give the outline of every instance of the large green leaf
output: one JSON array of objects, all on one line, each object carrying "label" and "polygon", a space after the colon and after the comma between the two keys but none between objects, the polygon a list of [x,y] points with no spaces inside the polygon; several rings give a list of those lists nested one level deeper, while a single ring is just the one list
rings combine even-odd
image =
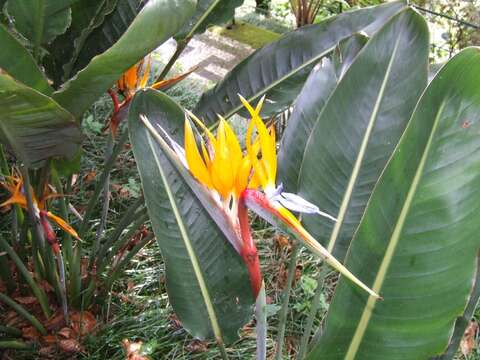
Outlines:
[{"label": "large green leaf", "polygon": [[70,6],[78,0],[8,0],[7,6],[8,13],[13,20],[15,27],[22,35],[33,43],[35,54],[39,50],[40,45],[48,43],[57,36],[65,32],[71,21],[71,13]]},{"label": "large green leaf", "polygon": [[192,36],[197,33],[204,32],[208,26],[219,24],[223,24],[230,20],[234,17],[235,8],[243,4],[244,0],[198,0],[197,7],[195,13],[175,36],[177,41],[183,40]]},{"label": "large green leaf", "polygon": [[372,38],[361,51],[329,98],[327,103],[322,109],[322,103],[317,103],[321,110],[317,110],[315,102],[310,108],[300,109],[308,117],[313,116],[315,124],[306,141],[298,142],[299,150],[293,142],[284,151],[293,155],[285,164],[296,162],[298,189],[294,189],[304,198],[320,207],[324,211],[337,217],[336,223],[312,216],[304,216],[304,226],[340,260],[344,258],[354,232],[357,227],[374,186],[400,137],[412,113],[419,96],[427,85],[428,47],[428,30],[424,19],[411,9],[406,9],[394,17],[379,31]]},{"label": "large green leaf", "polygon": [[17,80],[47,95],[53,92],[47,80],[39,68],[30,54],[20,42],[8,32],[7,28],[0,24],[0,42],[2,49],[0,52],[0,69],[2,69]]},{"label": "large green leaf", "polygon": [[[166,266],[167,290],[171,304],[186,329],[195,336],[203,338],[212,336],[212,323],[217,323],[226,342],[230,342],[236,339],[238,329],[248,321],[252,313],[253,298],[251,294],[249,279],[245,264],[236,251],[227,240],[220,226],[221,214],[213,220],[211,214],[216,206],[212,203],[209,209],[205,207],[208,203],[204,190],[198,185],[182,166],[175,162],[168,151],[158,143],[140,120],[139,115],[144,113],[155,128],[159,123],[178,143],[183,144],[184,111],[167,96],[152,89],[136,94],[129,113],[129,129],[135,157],[140,174],[149,214]],[[209,316],[213,312],[215,317]]]},{"label": "large green leaf", "polygon": [[241,62],[219,83],[212,89],[203,94],[194,112],[209,122],[217,121],[217,113],[228,118],[243,108],[237,95],[240,94],[250,101],[257,99],[266,93],[267,99],[262,115],[267,116],[289,106],[298,94],[313,66],[334,49],[338,42],[362,30],[371,35],[392,16],[406,6],[404,1],[395,1],[390,3],[371,8],[367,8],[345,13],[329,19],[319,24],[303,27],[290,33],[258,50]]},{"label": "large green leaf", "polygon": [[49,157],[69,157],[74,155],[78,149],[82,139],[81,132],[72,115],[62,108],[50,98],[16,81],[8,75],[0,74],[0,131],[0,141],[13,151],[14,155],[30,167],[41,166]]},{"label": "large green leaf", "polygon": [[66,68],[66,76],[70,77],[86,66],[94,56],[100,54],[110,48],[123,35],[145,4],[145,0],[129,0],[117,1],[116,5],[111,1],[107,2],[102,12],[94,17],[91,23],[80,35],[75,41],[75,48],[74,55]]},{"label": "large green leaf", "polygon": [[473,288],[464,311],[456,320],[454,329],[447,348],[446,349],[443,354],[434,357],[432,360],[449,360],[453,359],[457,352],[465,333],[466,328],[470,325],[479,302],[480,294],[480,256],[477,256],[477,268]]},{"label": "large green leaf", "polygon": [[426,359],[445,351],[457,317],[463,315],[472,291],[477,269],[477,253],[480,247],[479,234],[480,193],[477,188],[480,181],[480,95],[478,84],[480,80],[480,48],[471,48],[463,51],[448,62],[432,81],[421,98],[403,136],[376,186],[350,248],[346,263],[347,267],[384,296],[384,300],[376,302],[355,289],[346,280],[341,278],[330,308],[322,338],[312,353],[309,359],[360,359],[383,360]]},{"label": "large green leaf", "polygon": [[78,117],[101,95],[128,69],[165,41],[177,31],[194,11],[195,4],[194,0],[150,0],[143,8],[120,39],[110,48],[101,54],[93,58],[91,62],[73,78],[66,83],[54,96],[59,103]]},{"label": "large green leaf", "polygon": [[[47,46],[48,55],[43,60],[46,70],[54,81],[56,87],[69,78],[78,58],[81,54],[89,59],[110,47],[120,36],[114,38],[110,33],[111,42],[107,47],[87,54],[83,54],[82,50],[89,37],[101,27],[112,12],[117,9],[118,0],[83,0],[72,5],[71,9],[72,13],[72,19],[71,24],[65,33],[57,37],[52,43]],[[127,4],[131,1],[137,2],[141,0],[131,0],[129,1],[123,1],[122,4]],[[123,33],[128,27],[129,23],[122,27]]]},{"label": "large green leaf", "polygon": [[278,173],[279,180],[290,193],[298,193],[298,181],[301,162],[309,136],[318,119],[327,101],[338,83],[352,63],[358,53],[368,40],[366,36],[359,34],[354,34],[353,36],[342,41],[330,57],[326,57],[312,70],[295,102],[292,112],[288,119],[288,123],[283,135],[278,157],[279,168]]}]

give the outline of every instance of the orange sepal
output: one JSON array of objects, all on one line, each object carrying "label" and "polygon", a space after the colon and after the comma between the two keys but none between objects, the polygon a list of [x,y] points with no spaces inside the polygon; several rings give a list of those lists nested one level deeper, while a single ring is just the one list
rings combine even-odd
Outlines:
[{"label": "orange sepal", "polygon": [[177,83],[182,80],[188,76],[196,70],[197,70],[198,66],[196,66],[187,72],[178,76],[168,79],[159,81],[150,86],[153,88],[159,90],[169,86],[171,86]]}]

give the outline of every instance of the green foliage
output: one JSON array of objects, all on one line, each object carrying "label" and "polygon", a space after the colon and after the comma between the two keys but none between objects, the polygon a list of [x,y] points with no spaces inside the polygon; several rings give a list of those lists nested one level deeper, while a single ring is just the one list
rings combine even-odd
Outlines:
[{"label": "green foliage", "polygon": [[[421,93],[427,84],[428,48],[428,31],[425,21],[410,10],[397,15],[372,37],[331,93],[324,107],[321,101],[307,102],[310,94],[306,92],[307,106],[297,108],[300,116],[294,118],[298,122],[289,124],[295,134],[285,145],[290,147],[282,149],[282,164],[288,166],[283,172],[297,175],[292,191],[297,191],[314,204],[322,204],[322,208],[330,214],[337,214],[338,221],[334,223],[308,215],[304,217],[304,225],[339,259],[343,259],[348,249],[350,240],[358,224],[374,186],[402,133]],[[296,131],[299,123],[313,123],[313,126]],[[401,104],[395,102],[400,90],[404,94]],[[345,99],[349,99],[349,106],[341,106]],[[358,92],[358,83],[366,84]],[[307,139],[302,141],[295,141],[293,137]],[[315,150],[324,147],[324,152]],[[348,146],[349,152],[343,151]]]},{"label": "green foliage", "polygon": [[13,20],[16,30],[32,43],[34,56],[38,61],[40,54],[40,46],[49,43],[57,36],[64,33],[69,26],[71,21],[71,12],[70,5],[79,0],[45,0],[40,2],[33,0],[23,0],[21,1],[9,0],[6,5],[8,14]]},{"label": "green foliage", "polygon": [[[3,50],[0,54],[0,68],[18,81],[22,82],[26,85],[47,95],[51,94],[52,90],[48,83],[48,81],[35,62],[32,56],[12,34],[8,31],[6,27],[0,24],[0,41]],[[15,61],[11,60],[15,57]]]},{"label": "green foliage", "polygon": [[[364,30],[370,25],[367,30],[372,32],[382,26],[388,18],[405,7],[405,3],[400,1],[390,3],[376,8],[364,9],[340,15],[327,22],[289,33],[278,40],[258,50],[244,60],[238,65],[218,84],[212,89],[204,94],[197,105],[195,113],[209,123],[216,122],[218,113],[227,118],[243,109],[237,94],[241,94],[249,101],[258,101],[265,94],[267,99],[262,116],[269,116],[281,111],[290,105],[298,94],[310,71],[322,58],[333,50],[338,42],[350,36],[354,33]],[[259,76],[250,76],[257,73]]]},{"label": "green foliage", "polygon": [[166,263],[167,289],[172,305],[183,324],[194,336],[204,338],[213,336],[228,343],[233,342],[237,337],[237,330],[249,320],[252,301],[246,269],[240,257],[229,243],[223,232],[226,225],[217,225],[217,221],[226,221],[219,218],[212,218],[207,206],[214,207],[212,201],[205,203],[202,197],[206,197],[199,185],[192,188],[192,182],[187,182],[182,172],[183,165],[176,164],[167,150],[161,146],[139,119],[140,114],[144,114],[156,129],[160,126],[174,136],[174,141],[183,143],[182,129],[184,122],[184,114],[181,108],[166,96],[153,91],[139,93],[135,98],[129,116],[129,127],[132,143],[153,228]]},{"label": "green foliage", "polygon": [[476,150],[480,143],[476,132],[479,126],[480,95],[477,88],[479,71],[480,49],[470,47],[453,58],[432,81],[420,99],[407,128],[376,186],[351,245],[346,265],[359,272],[363,278],[384,296],[384,301],[376,302],[365,297],[341,278],[327,318],[325,332],[310,358],[350,359],[359,358],[384,359],[429,358],[443,352],[450,340],[450,335],[458,315],[462,315],[470,296],[477,271],[477,255],[479,244],[475,235],[479,230],[479,223],[474,215],[478,212],[476,184],[479,178],[480,159]]},{"label": "green foliage", "polygon": [[[194,4],[192,0],[179,0],[173,1],[160,0],[149,2],[148,6],[144,7],[121,38],[109,49],[95,58],[75,77],[64,84],[61,90],[55,93],[53,98],[77,117],[81,116],[96,99],[109,89],[116,80],[120,78],[123,73],[175,33],[192,13]],[[171,14],[175,12],[176,16],[172,18]]]},{"label": "green foliage", "polygon": [[281,164],[278,175],[287,190],[291,192],[298,192],[300,175],[302,162],[297,160],[304,156],[306,147],[311,133],[318,121],[322,111],[339,82],[346,72],[359,52],[368,40],[364,35],[356,34],[339,43],[336,50],[329,57],[322,60],[311,72],[296,101],[285,130],[278,156]]},{"label": "green foliage", "polygon": [[183,41],[193,36],[194,34],[203,32],[210,26],[216,24],[224,24],[231,20],[234,16],[236,8],[242,4],[244,0],[231,0],[227,1],[219,0],[198,0],[196,10],[194,14],[185,24],[179,32],[175,36],[176,41]]},{"label": "green foliage", "polygon": [[[266,340],[266,318],[279,335],[276,358],[281,358],[287,319],[294,319],[296,332],[307,327],[300,348],[303,355],[312,329],[320,320],[316,310],[328,313],[322,336],[316,336],[309,359],[452,359],[480,296],[476,235],[479,231],[477,190],[480,162],[478,154],[480,52],[475,48],[464,50],[445,65],[427,87],[428,31],[422,18],[401,0],[363,10],[357,8],[382,2],[377,0],[323,1],[314,25],[278,37],[239,21],[232,29],[213,30],[259,48],[198,100],[199,85],[190,80],[165,92],[213,125],[219,113],[235,122],[232,127],[245,129],[238,93],[254,103],[266,94],[262,117],[274,117],[286,108],[291,112],[280,147],[279,176],[287,191],[294,192],[338,218],[335,223],[307,214],[301,218],[306,228],[344,262],[351,272],[385,298],[377,303],[341,276],[330,306],[328,302],[337,277],[327,277],[328,292],[322,293],[324,265],[312,261],[291,290],[291,280],[285,287],[282,307],[278,306],[278,291],[272,294],[273,276],[278,276],[270,262],[262,264],[270,298],[256,298],[257,359],[264,359],[273,342]],[[242,252],[249,241],[239,218],[225,216],[224,208],[188,172],[167,136],[158,141],[138,117],[145,114],[157,132],[159,124],[176,142],[183,144],[184,109],[160,91],[143,90],[111,118],[129,116],[128,124],[120,124],[116,137],[105,131],[105,120],[111,117],[111,100],[104,94],[124,72],[173,35],[179,43],[176,51],[161,73],[159,80],[167,75],[193,35],[230,20],[242,0],[127,0],[46,0],[42,2],[1,0],[0,40],[6,51],[0,52],[0,179],[5,185],[12,165],[21,165],[27,206],[16,206],[0,223],[0,279],[8,294],[1,293],[0,299],[44,334],[45,326],[12,296],[17,287],[10,269],[29,286],[19,286],[35,295],[46,317],[59,305],[66,316],[71,308],[86,308],[105,299],[136,254],[155,236],[143,226],[151,220],[163,260],[157,259],[168,295],[141,304],[143,310],[152,304],[164,310],[139,313],[124,305],[132,318],[106,326],[101,335],[117,344],[99,344],[99,339],[87,338],[92,358],[124,358],[118,346],[123,337],[150,337],[143,347],[147,354],[163,358],[196,357],[178,346],[179,338],[166,325],[169,303],[186,330],[198,338],[215,338],[223,358],[231,354],[242,358],[253,356],[253,342],[244,337],[227,351],[222,342],[232,343],[252,316],[251,259]],[[41,202],[79,230],[81,242],[62,232],[62,252],[55,253],[44,224],[39,221],[33,198],[45,195],[44,188],[70,194],[73,186],[75,196]],[[434,57],[447,57],[477,37],[466,24],[450,26],[436,13],[427,16],[443,28],[441,49],[434,29]],[[428,9],[478,24],[475,1],[438,1]],[[279,200],[269,193],[252,207],[276,225]],[[51,308],[43,286],[38,285],[41,278],[53,287],[57,303]],[[300,232],[292,232],[317,254],[324,254],[318,244]],[[155,273],[139,292],[159,291]],[[272,230],[256,219],[257,237],[271,236]],[[0,347],[28,348],[23,342],[1,339]],[[133,171],[129,135],[142,183]],[[289,279],[295,277],[297,257],[291,255]],[[21,331],[0,326],[1,333],[18,336]],[[262,260],[272,255],[263,243],[259,248]],[[218,353],[207,349],[204,358],[218,358]],[[74,219],[75,208],[83,208],[82,219]],[[297,225],[283,221],[284,229],[292,231]],[[323,20],[352,7],[352,11]],[[74,185],[72,174],[82,172]],[[143,320],[156,330],[144,329]],[[291,291],[296,300],[288,306]],[[285,12],[285,4],[273,14]],[[302,253],[301,263],[310,255]],[[432,67],[430,77],[439,70]]]},{"label": "green foliage", "polygon": [[56,157],[71,157],[77,152],[82,138],[80,130],[72,115],[47,96],[40,93],[33,89],[19,83],[9,76],[0,74],[0,106],[2,110],[0,117],[0,141],[9,149],[24,163],[32,167],[38,167],[44,165],[49,158]]}]

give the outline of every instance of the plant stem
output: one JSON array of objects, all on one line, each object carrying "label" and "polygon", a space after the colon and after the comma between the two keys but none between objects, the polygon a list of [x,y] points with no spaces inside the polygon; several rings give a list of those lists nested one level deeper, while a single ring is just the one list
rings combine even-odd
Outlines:
[{"label": "plant stem", "polygon": [[147,244],[154,238],[154,234],[150,233],[143,239],[137,243],[119,263],[115,267],[111,272],[110,276],[108,276],[107,287],[110,290],[113,285],[114,281],[119,277],[122,271],[128,264],[133,257]]},{"label": "plant stem", "polygon": [[2,144],[0,144],[0,174],[5,176],[10,175],[8,165]]},{"label": "plant stem", "polygon": [[43,326],[36,317],[31,314],[22,306],[6,295],[0,293],[0,301],[11,307],[18,314],[24,318],[32,324],[42,335],[46,335],[47,333],[44,327]]},{"label": "plant stem", "polygon": [[139,216],[127,232],[118,240],[113,244],[111,249],[102,259],[102,261],[97,269],[100,272],[102,272],[121,247],[129,240],[130,240],[135,233],[148,219],[148,215],[145,208],[144,210],[140,212],[135,213]]},{"label": "plant stem", "polygon": [[[106,266],[109,262],[114,256],[123,244],[127,242],[132,237],[139,227],[145,223],[148,219],[148,214],[146,214],[146,209],[144,209],[145,213],[143,216],[139,217],[133,225],[125,235],[121,239],[121,240],[116,242],[111,250],[107,255],[103,257],[101,262],[97,265],[96,272],[98,274],[102,274]],[[90,276],[89,283],[85,293],[86,304],[89,304],[96,286],[96,282],[97,280],[96,276]],[[107,280],[107,284],[106,289],[110,289],[111,285],[108,285],[115,280],[111,278],[115,276],[115,274]]]},{"label": "plant stem", "polygon": [[0,237],[0,246],[10,257],[17,267],[17,268],[31,288],[34,295],[39,302],[43,312],[46,317],[49,318],[51,313],[48,304],[48,300],[44,292],[35,282],[32,277],[30,273],[21,260],[15,252],[10,246],[7,241]]},{"label": "plant stem", "polygon": [[8,262],[5,255],[0,253],[0,279],[3,280],[6,285],[7,291],[8,294],[12,293],[15,289],[15,284],[11,275],[11,274]]},{"label": "plant stem", "polygon": [[266,360],[266,345],[267,329],[268,325],[267,322],[266,299],[265,285],[262,280],[262,285],[260,289],[259,293],[257,297],[255,310],[256,326],[256,340],[257,348],[256,350],[257,360]]},{"label": "plant stem", "polygon": [[[106,178],[103,184],[103,203],[101,215],[100,222],[97,228],[96,233],[93,251],[91,252],[90,261],[90,268],[92,268],[94,264],[94,260],[97,253],[100,247],[100,241],[104,233],[105,228],[109,209],[110,197],[110,171],[108,171]],[[105,152],[105,163],[107,163],[109,158],[111,157],[114,145],[114,139],[113,134],[109,131]]]},{"label": "plant stem", "polygon": [[5,341],[0,341],[0,349],[11,349],[24,350],[32,348],[32,345],[26,343],[22,341],[16,340],[3,340]]},{"label": "plant stem", "polygon": [[70,303],[77,307],[80,305],[81,289],[81,243],[77,241],[77,245],[73,251],[72,261],[69,268],[69,293]]},{"label": "plant stem", "polygon": [[38,216],[38,210],[35,205],[33,200],[33,196],[32,189],[28,172],[28,170],[23,166],[20,167],[21,171],[23,180],[24,190],[27,202],[28,213],[30,218],[36,239],[39,241],[41,246],[44,247],[45,241],[43,231],[42,231]]},{"label": "plant stem", "polygon": [[317,278],[317,286],[311,304],[309,315],[307,319],[307,323],[302,336],[300,345],[299,350],[297,356],[297,360],[302,360],[306,353],[314,321],[319,309],[320,302],[320,298],[322,293],[325,277],[328,272],[328,267],[320,265],[320,272]]},{"label": "plant stem", "polygon": [[279,326],[277,339],[276,348],[275,360],[282,360],[282,355],[286,324],[290,294],[294,277],[296,270],[296,261],[300,246],[297,242],[293,242],[290,258],[286,286],[283,296],[283,300],[282,305],[279,316]]},{"label": "plant stem", "polygon": [[161,73],[158,77],[155,82],[161,81],[162,80],[166,77],[176,61],[179,57],[188,44],[191,38],[187,38],[182,41],[178,43],[177,42],[177,47],[174,53],[166,65],[163,69]]},{"label": "plant stem", "polygon": [[[7,287],[7,292],[9,293],[13,292],[15,288],[15,284],[11,275],[8,262],[5,256],[0,253],[0,277],[5,283]],[[2,144],[0,144],[0,175],[8,176],[10,173]],[[18,226],[16,214],[16,206],[13,206],[12,221],[12,234],[13,240],[16,240],[18,235]],[[12,245],[16,243],[16,241],[12,241]]]},{"label": "plant stem", "polygon": [[0,333],[5,333],[3,334],[9,335],[15,337],[19,337],[22,335],[22,331],[16,328],[2,325],[0,325]]},{"label": "plant stem", "polygon": [[98,259],[99,261],[97,269],[101,274],[105,268],[118,251],[134,234],[148,219],[148,216],[146,208],[143,209],[135,213],[134,217],[135,221],[128,231],[120,238],[120,236],[113,239],[109,239],[109,241],[112,240],[102,257]]},{"label": "plant stem", "polygon": [[219,349],[220,353],[221,356],[223,360],[229,360],[226,350],[226,349],[222,340],[221,339],[217,339],[217,345]]},{"label": "plant stem", "polygon": [[57,264],[58,268],[61,296],[60,296],[63,314],[67,325],[69,324],[68,308],[67,297],[66,283],[65,270],[65,265],[63,259],[63,257],[61,251],[56,255]]},{"label": "plant stem", "polygon": [[121,235],[124,229],[128,226],[143,213],[144,209],[136,213],[136,211],[144,202],[143,196],[141,196],[130,206],[119,221],[113,232],[104,243],[96,255],[97,269],[102,262],[108,250],[118,239]]},{"label": "plant stem", "polygon": [[[72,259],[73,251],[72,237],[67,232],[63,232],[62,239],[62,248],[67,264],[70,264]],[[55,186],[57,193],[63,193],[63,188],[58,172],[52,163],[51,170],[51,176],[54,187]],[[61,217],[67,222],[69,222],[68,213],[67,201],[66,201],[65,197],[57,198]]]},{"label": "plant stem", "polygon": [[100,177],[95,186],[94,192],[89,200],[85,214],[79,230],[79,236],[82,238],[85,234],[91,217],[96,206],[100,195],[109,176],[110,172],[114,165],[116,160],[124,145],[128,138],[128,131],[125,131],[122,135],[117,143],[114,147],[110,157],[108,159],[105,164],[104,169]]}]

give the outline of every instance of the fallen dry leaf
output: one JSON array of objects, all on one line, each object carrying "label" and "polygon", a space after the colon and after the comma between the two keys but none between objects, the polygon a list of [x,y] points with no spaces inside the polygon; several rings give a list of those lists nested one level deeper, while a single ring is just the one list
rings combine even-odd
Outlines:
[{"label": "fallen dry leaf", "polygon": [[460,344],[460,348],[463,355],[466,357],[471,354],[473,350],[475,347],[475,342],[476,334],[479,328],[479,327],[478,323],[474,320],[472,320],[469,325],[466,329]]},{"label": "fallen dry leaf", "polygon": [[56,353],[56,346],[54,345],[49,345],[51,346],[47,346],[41,347],[38,351],[38,353],[41,357],[43,359],[47,358],[48,359],[54,358],[54,354]]},{"label": "fallen dry leaf", "polygon": [[298,344],[298,340],[293,336],[286,336],[285,339],[285,349],[288,354],[292,357],[294,357],[296,354],[296,349]]},{"label": "fallen dry leaf", "polygon": [[277,285],[278,289],[282,290],[285,288],[287,280],[288,274],[287,270],[284,264],[282,263],[281,262],[277,275]]},{"label": "fallen dry leaf", "polygon": [[34,297],[28,296],[30,297],[15,297],[14,300],[23,305],[31,305],[38,302],[38,300]]},{"label": "fallen dry leaf", "polygon": [[182,325],[180,321],[176,315],[177,314],[173,314],[169,316],[170,327],[171,327],[173,331],[177,331],[181,329],[182,329]]},{"label": "fallen dry leaf", "polygon": [[64,326],[65,326],[65,321],[63,313],[61,309],[59,309],[50,319],[49,318],[45,324],[44,324],[48,331],[54,331],[60,329]]},{"label": "fallen dry leaf", "polygon": [[122,346],[124,349],[126,357],[124,358],[127,360],[151,360],[146,356],[141,354],[141,350],[143,343],[142,341],[129,341],[128,339],[124,339],[122,342]]},{"label": "fallen dry leaf", "polygon": [[283,235],[279,234],[274,238],[275,244],[280,250],[281,250],[285,248],[290,249],[291,247],[291,245],[289,241],[289,238]]},{"label": "fallen dry leaf", "polygon": [[130,192],[125,188],[121,185],[117,184],[111,184],[112,190],[118,194],[120,198],[125,199],[129,198],[130,196]]},{"label": "fallen dry leaf", "polygon": [[57,334],[57,335],[62,337],[66,339],[72,338],[76,337],[75,331],[70,328],[66,327],[63,327]]},{"label": "fallen dry leaf", "polygon": [[127,280],[127,291],[129,292],[135,287],[135,283],[133,281],[129,280],[128,282]]},{"label": "fallen dry leaf", "polygon": [[12,322],[17,322],[15,321],[19,319],[18,313],[12,310],[11,310],[7,312],[3,319],[4,321],[7,325],[11,325]]},{"label": "fallen dry leaf", "polygon": [[79,352],[83,352],[83,348],[82,347],[78,341],[74,339],[66,339],[58,341],[59,348],[66,352],[73,353]]},{"label": "fallen dry leaf", "polygon": [[186,345],[186,350],[191,353],[202,353],[207,351],[208,349],[207,343],[199,340],[193,340],[193,341]]},{"label": "fallen dry leaf", "polygon": [[49,345],[55,344],[57,341],[57,340],[56,336],[52,335],[45,335],[47,336],[43,336],[42,339],[43,342]]},{"label": "fallen dry leaf", "polygon": [[54,292],[54,288],[45,280],[40,280],[39,287],[43,290],[48,293]]},{"label": "fallen dry leaf", "polygon": [[86,183],[89,183],[96,179],[96,172],[97,171],[93,170],[89,172],[83,177],[83,181]]},{"label": "fallen dry leaf", "polygon": [[28,340],[34,340],[39,338],[40,337],[40,333],[32,326],[30,326],[22,328],[22,337]]},{"label": "fallen dry leaf", "polygon": [[74,331],[82,336],[88,334],[92,332],[96,326],[96,320],[93,314],[88,311],[84,311],[83,313],[79,312],[74,312],[70,318],[71,322],[71,326]]}]

